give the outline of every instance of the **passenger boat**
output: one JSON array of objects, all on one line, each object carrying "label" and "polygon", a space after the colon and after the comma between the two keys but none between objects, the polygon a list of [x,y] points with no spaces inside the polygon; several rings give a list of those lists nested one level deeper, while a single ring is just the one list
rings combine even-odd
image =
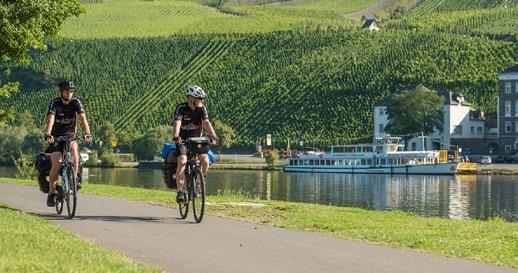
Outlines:
[{"label": "passenger boat", "polygon": [[[311,172],[334,173],[364,173],[399,174],[454,174],[458,172],[460,164],[467,164],[448,160],[448,150],[432,151],[403,151],[404,145],[400,144],[400,138],[396,137],[374,139],[373,144],[341,145],[331,146],[330,152],[315,153],[298,155],[290,158],[288,164],[282,169],[287,172]],[[475,165],[471,164],[468,168],[474,168]]]}]

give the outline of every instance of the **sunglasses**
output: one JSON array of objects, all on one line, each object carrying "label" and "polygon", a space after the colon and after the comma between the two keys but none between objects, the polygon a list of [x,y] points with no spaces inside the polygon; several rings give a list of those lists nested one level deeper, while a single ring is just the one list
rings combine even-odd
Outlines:
[{"label": "sunglasses", "polygon": [[63,89],[62,92],[67,92],[72,93],[75,91],[72,89]]},{"label": "sunglasses", "polygon": [[197,100],[204,101],[206,99],[204,98],[194,98]]}]

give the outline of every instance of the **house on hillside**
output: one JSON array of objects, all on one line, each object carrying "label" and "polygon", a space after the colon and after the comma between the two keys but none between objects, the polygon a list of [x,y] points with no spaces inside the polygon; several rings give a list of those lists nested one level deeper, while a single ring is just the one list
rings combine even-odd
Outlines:
[{"label": "house on hillside", "polygon": [[380,23],[378,19],[372,16],[367,15],[363,15],[361,19],[362,23],[363,23],[362,28],[362,29],[366,29],[372,32],[373,31],[380,31],[381,29]]},{"label": "house on hillside", "polygon": [[[424,142],[424,150],[448,149],[453,145],[464,148],[469,148],[474,153],[483,154],[487,154],[487,146],[482,147],[479,143],[483,140],[484,143],[489,142],[485,138],[486,127],[484,113],[471,107],[462,94],[455,93],[448,91],[442,91],[437,93],[444,98],[444,104],[443,108],[444,116],[444,123],[442,129],[422,138],[418,137],[409,140],[407,147],[408,150],[422,150]],[[378,138],[387,136],[384,130],[389,121],[386,111],[387,106],[391,103],[391,97],[387,97],[374,105],[374,137]],[[405,92],[416,88],[420,85],[411,85],[400,92]]]},{"label": "house on hillside", "polygon": [[518,64],[505,70],[498,75],[499,83],[499,93],[497,103],[498,138],[500,146],[496,146],[496,150],[495,153],[500,154],[516,154],[518,151]]}]

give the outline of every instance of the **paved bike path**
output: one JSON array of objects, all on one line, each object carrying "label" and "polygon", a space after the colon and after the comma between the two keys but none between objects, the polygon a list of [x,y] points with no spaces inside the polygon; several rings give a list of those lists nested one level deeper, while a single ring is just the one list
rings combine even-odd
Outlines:
[{"label": "paved bike path", "polygon": [[408,250],[403,250],[380,246],[313,233],[293,231],[222,218],[205,216],[202,223],[195,225],[191,213],[186,220],[179,220],[178,210],[154,206],[142,203],[84,194],[79,194],[79,205],[74,219],[56,215],[54,208],[49,208],[45,206],[46,195],[39,193],[38,188],[5,183],[0,183],[0,203],[43,217],[93,243],[119,251],[129,257],[146,264],[161,268],[169,272],[187,273],[244,272],[281,272],[285,273],[316,272],[349,272],[360,273],[375,272],[392,273],[418,272],[425,273],[464,272],[469,273],[518,272],[517,270],[492,266],[470,261],[441,257]]}]

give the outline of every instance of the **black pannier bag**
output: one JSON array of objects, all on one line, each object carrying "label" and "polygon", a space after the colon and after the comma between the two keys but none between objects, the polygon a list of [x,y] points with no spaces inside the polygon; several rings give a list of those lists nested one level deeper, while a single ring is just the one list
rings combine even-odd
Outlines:
[{"label": "black pannier bag", "polygon": [[177,159],[176,152],[174,151],[170,151],[168,155],[166,161],[164,161],[162,166],[164,181],[167,187],[171,189],[177,189],[176,180]]},{"label": "black pannier bag", "polygon": [[51,168],[51,161],[50,154],[45,153],[41,153],[36,156],[35,166],[38,171],[38,182],[40,191],[44,193],[48,193],[49,191],[49,184],[47,178]]}]

